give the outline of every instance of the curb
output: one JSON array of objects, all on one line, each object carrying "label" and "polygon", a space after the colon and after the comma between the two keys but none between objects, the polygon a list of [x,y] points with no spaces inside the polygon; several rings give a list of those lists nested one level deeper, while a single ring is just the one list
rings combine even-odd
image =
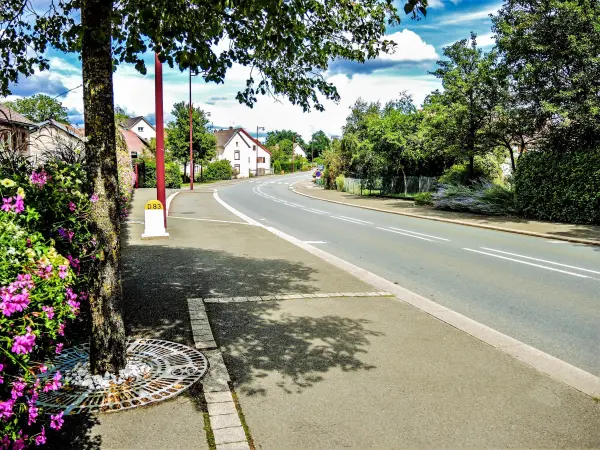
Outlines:
[{"label": "curb", "polygon": [[300,192],[294,189],[291,184],[290,189],[296,194],[310,198],[328,202],[370,210],[423,219],[449,223],[486,229],[543,238],[597,246],[600,246],[600,241],[579,238],[575,238],[552,235],[552,234],[532,232],[524,230],[514,229],[497,226],[481,224],[459,220],[434,217],[391,210],[360,205],[317,197],[304,193]]},{"label": "curb", "polygon": [[166,199],[166,208],[165,206],[166,211],[166,215],[169,216],[170,212],[170,207],[171,203],[173,200],[181,191],[177,191],[172,194]]}]

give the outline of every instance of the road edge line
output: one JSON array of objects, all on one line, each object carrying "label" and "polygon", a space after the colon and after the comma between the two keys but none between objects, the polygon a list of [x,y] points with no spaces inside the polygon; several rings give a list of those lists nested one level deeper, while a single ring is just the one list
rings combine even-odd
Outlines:
[{"label": "road edge line", "polygon": [[170,207],[171,203],[173,200],[181,191],[177,191],[172,194],[166,199],[166,203],[165,207],[166,211],[166,215],[169,216],[170,212]]},{"label": "road edge line", "polygon": [[592,397],[600,398],[600,377],[594,375],[549,354],[478,322],[422,296],[389,281],[377,275],[340,258],[302,241],[275,228],[264,225],[248,217],[223,201],[216,192],[212,195],[219,203],[231,212],[249,223],[255,224],[260,227],[356,277],[360,280],[377,288],[382,291],[386,291],[395,295],[397,300],[410,305],[432,316],[441,321],[470,335],[548,376]]},{"label": "road edge line", "polygon": [[600,241],[576,238],[557,236],[551,234],[532,232],[524,230],[514,229],[490,225],[479,224],[466,221],[442,218],[426,216],[422,215],[397,211],[354,204],[335,200],[321,198],[297,191],[293,186],[297,182],[289,186],[291,191],[299,195],[309,198],[342,205],[381,212],[429,220],[455,224],[511,233],[549,239],[558,240],[589,245],[600,246]]}]

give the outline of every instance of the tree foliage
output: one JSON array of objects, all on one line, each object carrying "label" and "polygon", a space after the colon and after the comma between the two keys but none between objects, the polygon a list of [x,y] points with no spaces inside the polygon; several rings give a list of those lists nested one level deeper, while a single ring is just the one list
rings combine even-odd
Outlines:
[{"label": "tree foliage", "polygon": [[68,117],[67,110],[60,102],[44,94],[36,94],[30,97],[26,97],[11,101],[4,102],[4,104],[36,123],[51,119],[67,124],[70,124]]},{"label": "tree foliage", "polygon": [[294,131],[290,130],[277,130],[268,132],[266,137],[265,144],[269,148],[273,147],[281,142],[281,141],[288,140],[288,141],[298,143],[301,147],[306,148],[307,146],[301,135]]},{"label": "tree foliage", "polygon": [[323,131],[321,130],[313,133],[311,139],[306,148],[307,152],[307,156],[311,158],[311,162],[315,158],[321,157],[324,151],[331,145],[331,141]]}]

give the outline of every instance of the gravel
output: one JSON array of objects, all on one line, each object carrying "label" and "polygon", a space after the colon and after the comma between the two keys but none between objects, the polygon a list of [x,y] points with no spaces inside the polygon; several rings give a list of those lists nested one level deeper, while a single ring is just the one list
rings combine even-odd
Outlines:
[{"label": "gravel", "polygon": [[114,385],[130,384],[148,377],[151,369],[149,365],[134,361],[129,361],[124,369],[120,370],[118,374],[111,374],[107,372],[103,375],[91,375],[89,362],[83,363],[77,363],[73,368],[62,373],[65,383],[74,386],[86,389],[89,391],[100,391]]}]

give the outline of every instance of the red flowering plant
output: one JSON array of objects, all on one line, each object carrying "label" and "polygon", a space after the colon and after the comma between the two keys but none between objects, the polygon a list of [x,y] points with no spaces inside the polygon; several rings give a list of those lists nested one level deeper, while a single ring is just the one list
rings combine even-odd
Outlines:
[{"label": "red flowering plant", "polygon": [[58,390],[61,386],[61,376],[59,372],[49,379],[39,376],[47,370],[44,362],[61,352],[66,340],[65,335],[66,329],[78,315],[87,298],[87,292],[97,249],[88,218],[92,195],[86,187],[85,175],[81,167],[53,161],[42,167],[34,168],[25,161],[15,165],[8,164],[0,166],[0,441],[0,448],[20,449],[32,444],[45,444],[48,428],[59,429],[62,425],[62,413],[46,417],[36,403],[40,391]]}]

